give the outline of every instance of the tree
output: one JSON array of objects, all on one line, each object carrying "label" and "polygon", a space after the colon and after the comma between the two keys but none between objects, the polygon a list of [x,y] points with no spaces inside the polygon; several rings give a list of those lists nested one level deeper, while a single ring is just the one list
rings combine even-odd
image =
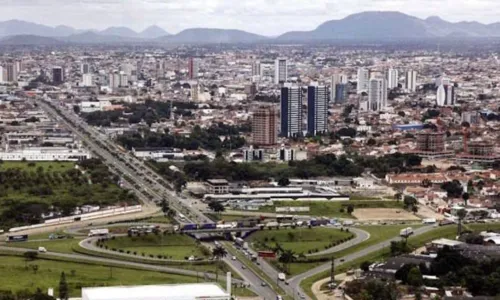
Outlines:
[{"label": "tree", "polygon": [[289,185],[290,184],[290,180],[286,177],[281,177],[278,181],[278,185],[282,187],[285,187]]},{"label": "tree", "polygon": [[370,267],[372,263],[369,261],[365,261],[361,263],[360,268],[362,270],[365,272],[368,272],[369,271],[369,267]]},{"label": "tree", "polygon": [[160,203],[162,211],[165,214],[163,215],[167,215],[170,210],[170,208],[169,203],[165,200],[167,199],[162,199],[161,204]]},{"label": "tree", "polygon": [[74,110],[75,114],[79,114],[80,112],[80,106],[76,105],[73,106],[73,112]]},{"label": "tree", "polygon": [[208,204],[208,207],[215,212],[218,213],[225,211],[225,207],[219,202],[215,201],[213,201]]},{"label": "tree", "polygon": [[59,285],[59,299],[62,300],[68,300],[69,296],[69,290],[68,285],[66,280],[66,276],[64,272],[62,272],[61,275]]},{"label": "tree", "polygon": [[467,193],[463,193],[462,196],[463,201],[464,199],[464,204],[466,208],[468,204],[468,201],[470,197],[469,193],[465,192]]},{"label": "tree", "polygon": [[347,207],[347,212],[348,214],[352,214],[352,213],[354,210],[354,206],[351,204],[350,203]]},{"label": "tree", "polygon": [[36,293],[33,295],[32,300],[55,300],[55,298],[46,294],[43,293],[40,288],[37,288]]},{"label": "tree", "polygon": [[432,182],[427,178],[426,178],[422,180],[421,185],[423,187],[430,187],[432,186]]},{"label": "tree", "polygon": [[216,282],[218,282],[218,271],[221,258],[222,260],[227,254],[227,253],[226,249],[221,246],[217,246],[212,250],[212,254],[213,256],[216,260]]},{"label": "tree", "polygon": [[295,252],[291,250],[287,249],[288,250],[284,250],[279,257],[278,260],[280,262],[284,265],[286,272],[289,273],[289,264],[295,262],[296,260]]},{"label": "tree", "polygon": [[371,138],[369,139],[368,140],[366,144],[368,145],[366,146],[375,146],[377,143],[375,139]]},{"label": "tree", "polygon": [[415,205],[413,206],[412,207],[412,211],[415,215],[418,211],[418,207],[419,206]]},{"label": "tree", "polygon": [[411,268],[408,274],[407,279],[408,284],[416,288],[417,287],[419,287],[423,285],[423,277],[419,268],[415,266],[416,267]]},{"label": "tree", "polygon": [[462,232],[462,222],[465,217],[467,213],[465,209],[460,209],[456,212],[458,219],[459,223],[458,224],[458,236],[460,236]]}]

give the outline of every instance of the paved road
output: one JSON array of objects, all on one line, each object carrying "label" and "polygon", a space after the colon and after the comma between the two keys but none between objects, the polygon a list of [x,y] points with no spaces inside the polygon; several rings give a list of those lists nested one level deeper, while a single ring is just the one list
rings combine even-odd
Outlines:
[{"label": "paved road", "polygon": [[369,239],[371,235],[367,232],[363,230],[353,227],[348,229],[350,230],[349,231],[355,234],[355,238],[352,239],[347,242],[341,244],[316,253],[310,254],[306,254],[306,256],[315,257],[313,256],[328,254],[340,251],[356,245],[361,243]]},{"label": "paved road", "polygon": [[[335,266],[340,266],[345,263],[349,262],[381,249],[390,246],[391,241],[397,241],[402,239],[398,236],[379,243],[363,249],[359,251],[340,258],[335,259]],[[307,271],[289,279],[289,283],[292,288],[302,294],[305,295],[304,291],[300,287],[300,283],[304,280],[319,273],[324,272],[331,269],[331,263],[329,262]],[[430,231],[435,228],[432,226],[426,226],[417,229],[414,231],[414,235],[419,235]]]}]

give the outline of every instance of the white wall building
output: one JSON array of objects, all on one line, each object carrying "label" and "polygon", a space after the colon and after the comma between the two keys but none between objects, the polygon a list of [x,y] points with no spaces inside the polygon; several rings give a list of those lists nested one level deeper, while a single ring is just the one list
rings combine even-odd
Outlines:
[{"label": "white wall building", "polygon": [[379,111],[385,108],[387,104],[387,90],[386,83],[385,79],[381,78],[374,78],[369,81],[368,102],[368,106],[369,110]]},{"label": "white wall building", "polygon": [[436,105],[439,106],[450,106],[455,105],[455,91],[453,86],[451,85],[443,85],[443,84],[438,87],[436,95]]},{"label": "white wall building", "polygon": [[387,77],[388,84],[388,88],[390,89],[397,88],[398,86],[399,77],[398,70],[396,69],[392,69],[392,68],[388,70],[388,79]]},{"label": "white wall building", "polygon": [[406,90],[411,91],[409,92],[414,92],[416,91],[417,83],[417,72],[413,70],[409,70],[406,74],[405,85]]},{"label": "white wall building", "polygon": [[92,74],[85,73],[82,77],[82,86],[87,87],[93,86],[93,78]]},{"label": "white wall building", "polygon": [[90,152],[83,150],[78,150],[70,149],[63,147],[43,147],[39,148],[28,148],[21,150],[17,150],[5,152],[0,152],[0,159],[4,161],[20,161],[24,160],[29,161],[75,161],[92,158]]},{"label": "white wall building", "polygon": [[330,87],[331,97],[331,101],[334,101],[336,98],[336,88],[337,84],[347,84],[348,80],[346,75],[344,74],[336,73],[332,75],[331,80]]},{"label": "white wall building", "polygon": [[280,108],[281,135],[287,137],[300,136],[302,133],[302,92],[300,87],[283,87],[281,90],[281,110]]},{"label": "white wall building", "polygon": [[363,68],[359,68],[357,72],[357,81],[358,79],[357,86],[357,93],[359,94],[363,92],[367,92],[369,87],[370,71],[367,69]]}]

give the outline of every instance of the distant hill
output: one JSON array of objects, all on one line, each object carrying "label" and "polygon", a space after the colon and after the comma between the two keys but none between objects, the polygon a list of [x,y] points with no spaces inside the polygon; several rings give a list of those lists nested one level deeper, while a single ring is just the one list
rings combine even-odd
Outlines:
[{"label": "distant hill", "polygon": [[123,36],[111,35],[103,35],[103,34],[90,31],[85,32],[77,34],[62,38],[60,39],[69,43],[93,44],[98,44],[119,43],[138,43],[142,42],[142,39]]},{"label": "distant hill", "polygon": [[139,34],[133,30],[129,28],[125,27],[110,27],[106,29],[99,32],[97,32],[101,35],[111,36],[115,36],[131,38],[135,38],[139,37]]},{"label": "distant hill", "polygon": [[59,45],[64,44],[64,42],[55,38],[49,37],[45,37],[33,35],[18,35],[14,36],[10,36],[0,39],[0,45],[15,45],[19,46],[24,45]]},{"label": "distant hill", "polygon": [[197,28],[183,30],[177,34],[158,39],[163,42],[182,43],[192,43],[196,44],[215,43],[249,43],[262,41],[268,39],[267,37],[240,30],[226,29]]},{"label": "distant hill", "polygon": [[498,23],[487,25],[476,22],[462,22],[454,23],[443,20],[438,17],[431,17],[424,20],[398,12],[365,12],[351,15],[339,20],[328,21],[322,24],[312,31],[298,31],[285,33],[276,39],[280,41],[300,41],[323,40],[346,39],[369,39],[373,40],[388,39],[411,39],[428,38],[460,36],[479,37],[491,37],[500,36],[500,31],[498,31]]},{"label": "distant hill", "polygon": [[169,36],[170,34],[161,28],[155,25],[154,25],[145,29],[141,32],[139,34],[140,37],[146,39],[153,39],[166,36]]},{"label": "distant hill", "polygon": [[6,21],[0,22],[0,36],[28,35],[33,35],[50,37],[54,37],[63,36],[76,33],[76,31],[73,27],[63,26],[52,27],[25,21],[15,20]]}]

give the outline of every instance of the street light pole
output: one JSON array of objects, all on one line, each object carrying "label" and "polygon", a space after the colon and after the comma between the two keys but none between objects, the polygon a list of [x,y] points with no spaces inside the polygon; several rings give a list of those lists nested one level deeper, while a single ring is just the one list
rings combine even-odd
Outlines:
[{"label": "street light pole", "polygon": [[332,256],[331,266],[330,277],[330,288],[331,292],[333,289],[333,285],[335,277],[334,272],[335,265],[334,267],[335,258],[336,257]]}]

